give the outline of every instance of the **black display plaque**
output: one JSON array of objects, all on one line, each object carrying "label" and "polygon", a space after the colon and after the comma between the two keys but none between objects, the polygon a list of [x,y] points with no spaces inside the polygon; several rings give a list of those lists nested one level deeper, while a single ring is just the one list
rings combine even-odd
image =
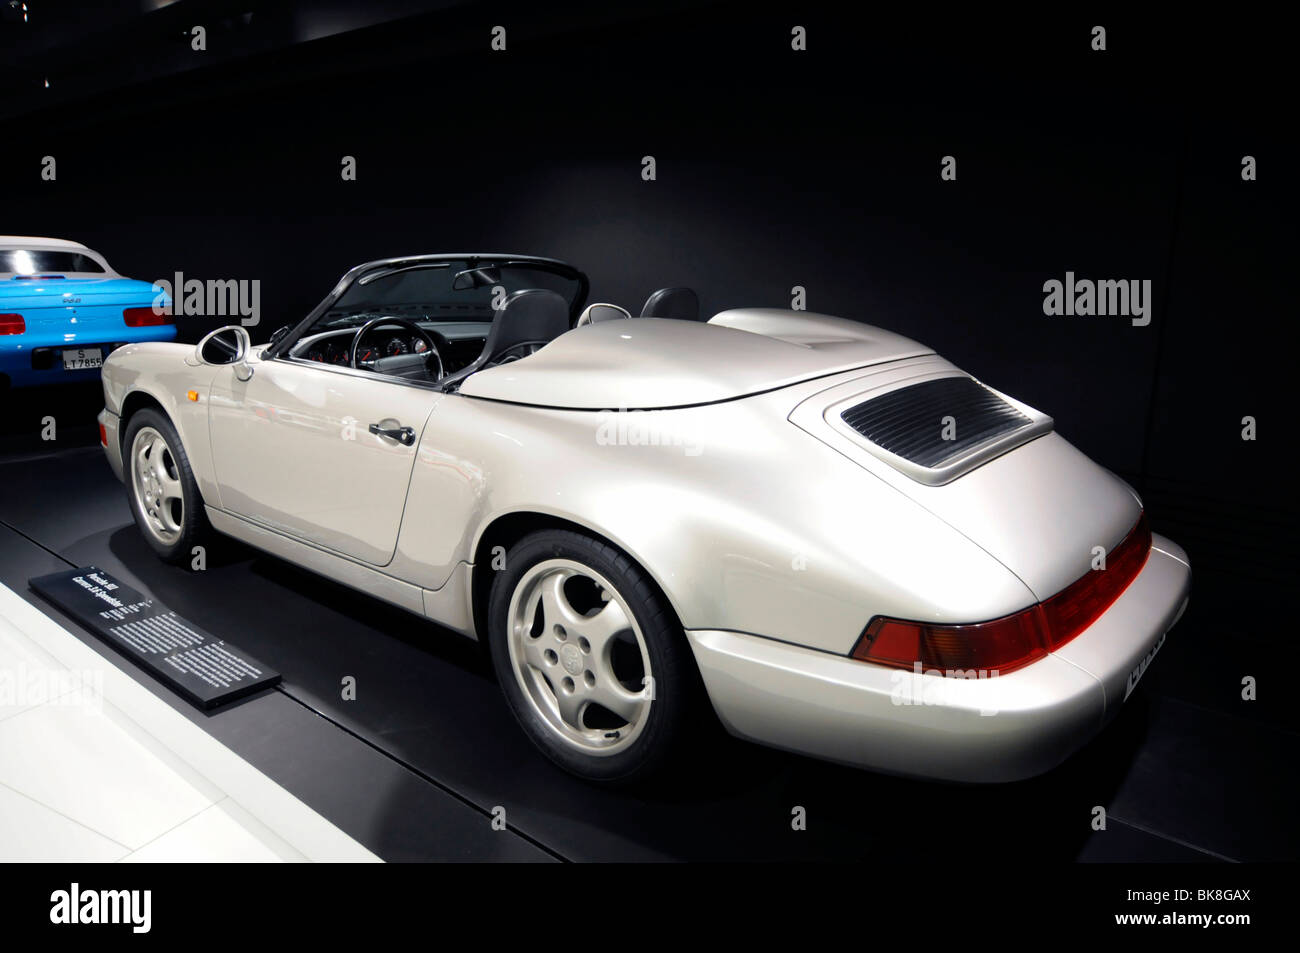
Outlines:
[{"label": "black display plaque", "polygon": [[34,591],[129,656],[195,705],[207,710],[279,683],[281,675],[223,639],[218,639],[155,600],[147,597],[92,565],[29,579],[29,585]]}]

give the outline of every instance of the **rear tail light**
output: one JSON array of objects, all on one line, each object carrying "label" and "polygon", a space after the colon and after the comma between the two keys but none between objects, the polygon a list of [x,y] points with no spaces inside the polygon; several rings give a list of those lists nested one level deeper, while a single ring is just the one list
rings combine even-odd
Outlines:
[{"label": "rear tail light", "polygon": [[170,306],[157,311],[151,306],[125,309],[123,313],[124,321],[128,327],[158,326],[173,323]]},{"label": "rear tail light", "polygon": [[958,625],[937,625],[878,616],[871,621],[850,654],[852,658],[885,666],[967,678],[973,670],[1006,674],[1031,663],[1072,640],[1096,621],[1121,595],[1145,565],[1151,546],[1151,535],[1145,511],[1123,541],[1108,554],[1105,570],[1093,570],[1049,599],[1002,618],[982,623]]},{"label": "rear tail light", "polygon": [[1038,610],[1036,606],[1000,619],[978,624],[942,626],[877,617],[867,627],[851,655],[857,659],[891,667],[913,670],[919,665],[922,671],[953,676],[956,672],[985,671],[1007,672],[1031,663],[1046,654]]},{"label": "rear tail light", "polygon": [[13,335],[22,334],[26,332],[25,320],[21,314],[9,313],[4,314],[0,314],[0,335]]},{"label": "rear tail light", "polygon": [[1105,570],[1091,571],[1061,592],[1041,603],[1046,629],[1049,634],[1049,647],[1055,649],[1068,642],[1086,629],[1112,605],[1144,567],[1151,548],[1151,534],[1147,517],[1144,510],[1138,521],[1123,541],[1107,553]]},{"label": "rear tail light", "polygon": [[99,435],[101,446],[106,447],[108,446],[108,439],[105,425],[102,422],[98,424]]}]

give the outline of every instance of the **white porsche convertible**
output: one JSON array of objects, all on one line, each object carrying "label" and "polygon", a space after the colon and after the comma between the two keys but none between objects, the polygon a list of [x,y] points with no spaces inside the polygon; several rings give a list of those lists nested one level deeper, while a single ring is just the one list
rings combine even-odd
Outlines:
[{"label": "white porsche convertible", "polygon": [[1055,433],[1051,418],[977,381],[924,346],[883,329],[825,315],[770,309],[728,310],[701,322],[694,292],[679,288],[655,292],[637,318],[616,305],[585,305],[587,278],[564,263],[525,255],[425,255],[372,262],[351,270],[308,317],[255,347],[242,327],[221,328],[195,346],[141,342],[116,349],[103,365],[102,441],[142,533],[162,558],[182,563],[214,529],[487,643],[506,699],[530,739],[559,765],[587,779],[631,782],[663,767],[712,710],[735,736],[853,765],[919,776],[975,781],[1020,779],[1052,768],[1097,732],[1122,706],[1186,604],[1190,571],[1184,551],[1150,531],[1138,495]]}]

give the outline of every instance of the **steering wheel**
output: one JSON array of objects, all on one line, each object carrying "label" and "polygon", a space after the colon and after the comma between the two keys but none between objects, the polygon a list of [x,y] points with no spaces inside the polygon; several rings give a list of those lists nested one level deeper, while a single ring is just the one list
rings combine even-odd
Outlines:
[{"label": "steering wheel", "polygon": [[369,363],[370,368],[378,372],[404,377],[427,376],[429,358],[437,359],[436,381],[445,375],[444,366],[435,336],[408,319],[393,317],[379,317],[370,320],[358,328],[349,347],[349,367],[360,369],[359,356],[363,340],[376,328],[393,326],[403,328],[425,342],[428,348],[424,353],[416,352],[379,358]]}]

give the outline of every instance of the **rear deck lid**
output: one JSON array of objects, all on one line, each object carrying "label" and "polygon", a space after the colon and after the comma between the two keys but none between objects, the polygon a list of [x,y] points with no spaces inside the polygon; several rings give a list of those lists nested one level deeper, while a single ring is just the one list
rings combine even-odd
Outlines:
[{"label": "rear deck lid", "polygon": [[887,330],[828,316],[761,309],[724,312],[709,322],[648,318],[607,321],[572,329],[525,359],[478,372],[467,378],[460,392],[465,395],[547,407],[590,410],[655,409],[701,405],[747,396],[850,370],[931,353],[929,348]]},{"label": "rear deck lid", "polygon": [[0,279],[0,313],[14,313],[22,315],[27,331],[46,335],[55,334],[67,342],[105,336],[126,327],[123,312],[129,308],[153,308],[155,301],[164,306],[171,306],[171,297],[158,293],[150,283],[116,276],[92,279],[61,279],[42,276],[38,278]]},{"label": "rear deck lid", "polygon": [[805,399],[790,413],[790,421],[849,458],[956,529],[1007,567],[1041,599],[1051,597],[1090,571],[1096,558],[1124,538],[1142,512],[1138,499],[1124,483],[1054,433],[1051,417],[983,385],[936,355],[884,366]]},{"label": "rear deck lid", "polygon": [[160,294],[149,282],[116,276],[87,279],[43,275],[29,277],[25,276],[0,280],[0,306],[7,311],[22,311],[43,308],[60,308],[79,304],[94,305],[118,305],[136,307],[151,305]]}]

